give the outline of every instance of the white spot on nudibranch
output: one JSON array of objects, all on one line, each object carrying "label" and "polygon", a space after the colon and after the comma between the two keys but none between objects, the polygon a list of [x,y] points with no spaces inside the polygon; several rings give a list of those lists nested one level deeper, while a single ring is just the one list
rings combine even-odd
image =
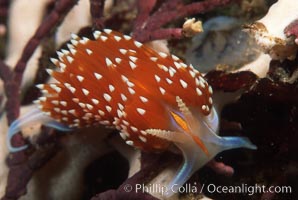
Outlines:
[{"label": "white spot on nudibranch", "polygon": [[61,60],[62,62],[62,57],[64,57],[64,54],[62,52],[58,51],[56,51],[56,52],[58,56],[60,61]]},{"label": "white spot on nudibranch", "polygon": [[127,50],[126,49],[119,49],[120,53],[122,53],[124,56],[127,52]]},{"label": "white spot on nudibranch", "polygon": [[118,36],[114,36],[114,39],[119,42],[122,38]]},{"label": "white spot on nudibranch", "polygon": [[187,65],[185,63],[181,62],[180,61],[180,65],[184,68],[187,68]]},{"label": "white spot on nudibranch", "polygon": [[134,145],[133,141],[129,140],[128,141],[127,139],[126,144],[132,146]]},{"label": "white spot on nudibranch", "polygon": [[181,66],[178,62],[174,62],[174,64],[178,70],[179,68],[180,70]]},{"label": "white spot on nudibranch", "polygon": [[112,98],[109,94],[105,93],[104,92],[103,96],[106,101],[110,102]]},{"label": "white spot on nudibranch", "polygon": [[144,103],[148,102],[148,99],[146,97],[142,96],[140,96],[141,101]]},{"label": "white spot on nudibranch", "polygon": [[86,49],[87,54],[90,55],[94,52],[93,51],[89,49]]},{"label": "white spot on nudibranch", "polygon": [[76,34],[75,33],[71,33],[71,38],[75,40],[78,40],[79,38],[80,37]]},{"label": "white spot on nudibranch", "polygon": [[180,79],[180,83],[183,88],[187,88],[188,85],[184,80]]},{"label": "white spot on nudibranch", "polygon": [[161,78],[157,75],[154,76],[156,81],[159,82],[160,82]]},{"label": "white spot on nudibranch", "polygon": [[213,94],[213,91],[211,86],[209,86],[208,89],[209,93],[212,94]]},{"label": "white spot on nudibranch", "polygon": [[130,40],[132,38],[130,36],[126,35],[122,36],[126,39],[124,40]]},{"label": "white spot on nudibranch", "polygon": [[64,83],[65,87],[67,87],[67,88],[71,86],[69,83]]},{"label": "white spot on nudibranch", "polygon": [[98,39],[101,34],[101,32],[99,31],[94,31],[93,34],[94,38],[97,39]]},{"label": "white spot on nudibranch", "polygon": [[139,130],[135,127],[133,126],[129,127],[131,128],[133,132],[137,132]]},{"label": "white spot on nudibranch", "polygon": [[129,53],[130,52],[134,54],[136,54],[136,51],[132,49],[129,49]]},{"label": "white spot on nudibranch", "polygon": [[119,133],[122,139],[125,140],[127,139],[126,135],[122,132]]},{"label": "white spot on nudibranch", "polygon": [[200,86],[203,88],[205,88],[205,86],[204,82],[200,81]]},{"label": "white spot on nudibranch", "polygon": [[67,69],[66,68],[66,64],[62,63],[59,63],[60,68],[63,70]]},{"label": "white spot on nudibranch", "polygon": [[154,62],[156,62],[158,58],[156,57],[150,57],[150,61],[151,60]]},{"label": "white spot on nudibranch", "polygon": [[143,136],[139,136],[139,138],[142,142],[146,143],[147,141],[147,139]]},{"label": "white spot on nudibranch", "polygon": [[109,67],[113,65],[112,61],[108,58],[105,58],[106,65]]},{"label": "white spot on nudibranch", "polygon": [[62,110],[61,112],[63,115],[67,115],[68,114],[66,110]]},{"label": "white spot on nudibranch", "polygon": [[113,111],[112,110],[112,107],[110,106],[105,106],[106,110],[109,112]]},{"label": "white spot on nudibranch", "polygon": [[82,82],[84,79],[84,77],[79,75],[76,76],[79,82]]},{"label": "white spot on nudibranch", "polygon": [[46,69],[46,72],[50,75],[52,75],[53,74],[53,70],[51,69]]},{"label": "white spot on nudibranch", "polygon": [[212,98],[210,96],[208,100],[211,105],[213,102]]},{"label": "white spot on nudibranch", "polygon": [[136,47],[140,48],[143,44],[137,41],[134,41],[134,43],[136,46]]},{"label": "white spot on nudibranch", "polygon": [[81,108],[85,108],[87,106],[83,103],[79,102],[78,104]]},{"label": "white spot on nudibranch", "polygon": [[58,93],[59,93],[63,90],[62,89],[54,84],[50,84],[50,87],[56,91]]},{"label": "white spot on nudibranch", "polygon": [[83,37],[81,41],[80,39],[80,43],[84,44],[88,44],[86,43],[90,40],[88,38],[84,37]]},{"label": "white spot on nudibranch", "polygon": [[67,102],[65,101],[60,101],[60,104],[66,107],[67,106]]},{"label": "white spot on nudibranch", "polygon": [[65,49],[61,49],[62,53],[65,53],[63,54],[67,56],[69,53],[70,52]]},{"label": "white spot on nudibranch", "polygon": [[139,114],[144,115],[146,111],[145,110],[141,108],[138,108],[136,109]]},{"label": "white spot on nudibranch", "polygon": [[36,85],[36,87],[40,89],[44,89],[44,84],[40,84]]},{"label": "white spot on nudibranch", "polygon": [[160,66],[163,70],[167,72],[169,69],[164,65],[160,65]]},{"label": "white spot on nudibranch", "polygon": [[200,96],[202,95],[202,91],[198,88],[196,88],[196,91],[199,97]]},{"label": "white spot on nudibranch", "polygon": [[176,56],[174,55],[170,56],[172,57],[174,61],[178,61],[180,59]]},{"label": "white spot on nudibranch", "polygon": [[86,89],[84,88],[82,88],[82,92],[85,93],[83,94],[87,96],[90,92]]},{"label": "white spot on nudibranch", "polygon": [[99,101],[96,99],[93,98],[91,99],[92,101],[95,105],[99,104]]},{"label": "white spot on nudibranch", "polygon": [[77,98],[72,98],[73,102],[78,103],[79,101],[79,99]]},{"label": "white spot on nudibranch", "polygon": [[72,45],[77,46],[78,45],[78,41],[73,39],[71,41]]},{"label": "white spot on nudibranch", "polygon": [[48,90],[42,90],[40,91],[44,94],[48,94]]},{"label": "white spot on nudibranch", "polygon": [[167,54],[163,52],[159,52],[158,54],[163,58],[166,58],[167,56]]},{"label": "white spot on nudibranch", "polygon": [[95,72],[94,74],[97,80],[100,80],[102,77],[102,75],[98,73]]},{"label": "white spot on nudibranch", "polygon": [[134,62],[138,61],[137,60],[137,57],[131,56],[129,56],[129,59]]},{"label": "white spot on nudibranch", "polygon": [[55,65],[57,65],[59,61],[57,60],[59,59],[54,58],[50,58],[50,61]]},{"label": "white spot on nudibranch", "polygon": [[189,65],[190,69],[195,70],[192,64]]},{"label": "white spot on nudibranch", "polygon": [[110,122],[108,120],[104,120],[99,122],[101,123],[99,124],[106,125],[110,125]]},{"label": "white spot on nudibranch", "polygon": [[128,80],[128,78],[126,76],[122,75],[121,74],[121,79],[125,82],[129,81]]},{"label": "white spot on nudibranch", "polygon": [[170,67],[169,69],[169,73],[172,78],[176,72],[176,70],[174,68]]},{"label": "white spot on nudibranch", "polygon": [[76,115],[76,111],[73,109],[72,109],[68,111],[70,114]]},{"label": "white spot on nudibranch", "polygon": [[70,56],[66,56],[67,59],[69,63],[72,63],[74,59]]},{"label": "white spot on nudibranch", "polygon": [[118,103],[118,106],[120,110],[124,110],[124,106],[120,103]]},{"label": "white spot on nudibranch", "polygon": [[116,89],[115,88],[114,86],[110,84],[109,87],[110,92],[112,92]]},{"label": "white spot on nudibranch", "polygon": [[159,89],[162,95],[164,95],[166,91],[165,90],[164,88],[160,87],[159,88]]},{"label": "white spot on nudibranch", "polygon": [[102,116],[106,115],[105,114],[102,110],[98,110],[98,113]]},{"label": "white spot on nudibranch", "polygon": [[106,36],[100,36],[100,38],[104,43],[108,38]]},{"label": "white spot on nudibranch", "polygon": [[67,88],[73,93],[75,93],[76,89],[73,87],[71,86]]},{"label": "white spot on nudibranch", "polygon": [[121,99],[124,101],[128,100],[127,99],[127,97],[123,94],[121,92]]},{"label": "white spot on nudibranch", "polygon": [[125,82],[127,83],[128,87],[134,87],[134,83],[133,83],[129,81]]},{"label": "white spot on nudibranch", "polygon": [[87,108],[90,110],[94,109],[92,108],[94,107],[90,104],[86,104]]},{"label": "white spot on nudibranch", "polygon": [[39,97],[39,100],[42,101],[46,101],[47,98],[45,97]]},{"label": "white spot on nudibranch", "polygon": [[140,131],[142,135],[147,135],[147,132],[143,130]]},{"label": "white spot on nudibranch", "polygon": [[122,60],[121,58],[115,58],[116,63],[120,64]]},{"label": "white spot on nudibranch", "polygon": [[129,64],[132,70],[136,68],[137,67],[136,64],[131,61],[129,61]]},{"label": "white spot on nudibranch", "polygon": [[59,104],[58,100],[53,100],[50,102],[54,105],[59,105]]},{"label": "white spot on nudibranch", "polygon": [[189,72],[192,78],[195,78],[196,73],[192,70],[189,70]]},{"label": "white spot on nudibranch", "polygon": [[166,78],[166,80],[168,84],[172,84],[174,82],[168,78]]},{"label": "white spot on nudibranch", "polygon": [[103,29],[103,30],[105,33],[109,34],[113,31],[110,29]]},{"label": "white spot on nudibranch", "polygon": [[125,120],[122,121],[124,125],[128,126],[129,124],[130,123]]},{"label": "white spot on nudibranch", "polygon": [[130,86],[128,89],[129,93],[133,95],[134,93],[135,95],[135,90],[133,90]]}]

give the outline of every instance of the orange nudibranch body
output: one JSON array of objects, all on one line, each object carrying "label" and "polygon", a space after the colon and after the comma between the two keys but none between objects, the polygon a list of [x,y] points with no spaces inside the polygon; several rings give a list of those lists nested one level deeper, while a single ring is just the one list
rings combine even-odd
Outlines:
[{"label": "orange nudibranch body", "polygon": [[[176,56],[155,51],[128,36],[105,28],[103,32],[95,31],[93,39],[83,38],[73,35],[71,42],[68,46],[69,50],[62,49],[58,54],[58,59],[52,58],[51,61],[59,68],[55,70],[48,70],[49,74],[58,81],[53,83],[38,85],[44,95],[35,101],[42,112],[35,111],[25,120],[21,118],[14,123],[9,133],[10,137],[18,130],[27,123],[35,121],[42,115],[45,125],[53,126],[59,129],[78,128],[91,126],[104,125],[118,129],[122,138],[130,145],[148,151],[160,151],[166,149],[172,142],[182,151],[185,161],[181,169],[170,185],[181,185],[189,178],[191,174],[211,159],[219,152],[227,149],[243,147],[254,149],[255,147],[247,139],[238,137],[220,137],[216,134],[218,127],[218,119],[216,111],[212,106],[212,89],[197,70],[191,65],[186,64]],[[10,146],[12,151],[16,149]]]},{"label": "orange nudibranch body", "polygon": [[178,95],[189,107],[197,107],[197,111],[207,116],[212,109],[211,89],[200,73],[191,66],[183,63],[179,58],[162,53],[158,53],[127,36],[108,30],[104,32],[94,32],[95,41],[76,37],[69,46],[70,51],[63,51],[58,60],[52,60],[60,70],[49,72],[58,82],[53,84],[47,84],[38,86],[47,93],[37,102],[41,105],[41,110],[62,123],[74,127],[92,126],[100,124],[117,127],[120,131],[127,143],[144,150],[161,150],[168,146],[168,141],[146,133],[147,129],[171,130],[171,120],[172,116],[168,110],[178,110],[176,99]]}]

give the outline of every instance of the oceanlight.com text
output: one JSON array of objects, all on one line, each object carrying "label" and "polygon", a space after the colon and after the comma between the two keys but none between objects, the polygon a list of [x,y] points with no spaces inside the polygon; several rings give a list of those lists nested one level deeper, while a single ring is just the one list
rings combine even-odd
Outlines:
[{"label": "oceanlight.com text", "polygon": [[226,185],[203,184],[192,183],[194,184],[186,184],[182,186],[174,185],[169,188],[166,186],[159,184],[136,184],[133,188],[133,186],[129,184],[125,184],[123,188],[125,192],[131,192],[133,191],[137,193],[152,193],[150,194],[158,193],[164,195],[169,192],[174,193],[201,193],[205,190],[211,194],[215,193],[222,194],[246,194],[250,196],[256,194],[272,193],[281,194],[292,194],[292,186],[268,186],[257,184],[253,185],[243,184],[230,186]]}]

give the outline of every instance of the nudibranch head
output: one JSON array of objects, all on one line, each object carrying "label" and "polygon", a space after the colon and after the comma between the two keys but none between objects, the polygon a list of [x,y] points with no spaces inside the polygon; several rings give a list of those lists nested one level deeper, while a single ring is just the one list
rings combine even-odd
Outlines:
[{"label": "nudibranch head", "polygon": [[[218,126],[218,119],[216,111],[212,106],[212,89],[205,80],[201,73],[175,56],[155,51],[128,36],[105,28],[102,32],[94,31],[94,39],[72,35],[72,40],[68,46],[69,50],[58,51],[58,59],[52,58],[51,61],[59,68],[55,70],[48,70],[49,74],[58,81],[54,83],[38,85],[44,95],[35,102],[46,117],[45,124],[66,130],[65,127],[72,128],[79,128],[91,126],[104,125],[118,129],[121,136],[128,144],[146,151],[160,151],[166,149],[172,142],[181,150],[185,159],[185,163],[171,184],[182,185],[192,173],[209,161],[214,155],[223,150],[240,147],[255,148],[250,142],[242,138],[220,138],[216,133]],[[53,122],[60,122],[60,126]]]}]

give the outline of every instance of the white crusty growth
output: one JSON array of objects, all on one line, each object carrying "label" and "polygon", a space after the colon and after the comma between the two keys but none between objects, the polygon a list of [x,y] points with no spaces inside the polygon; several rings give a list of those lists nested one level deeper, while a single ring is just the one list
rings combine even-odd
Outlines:
[{"label": "white crusty growth", "polygon": [[286,36],[284,31],[287,26],[294,21],[298,19],[298,6],[297,1],[291,0],[280,0],[272,5],[267,14],[263,18],[248,26],[248,29],[254,36],[259,45],[262,46],[266,53],[268,53],[273,59],[282,60],[287,58],[290,59],[294,59],[296,55],[297,49],[298,39],[294,43],[294,38]]}]

